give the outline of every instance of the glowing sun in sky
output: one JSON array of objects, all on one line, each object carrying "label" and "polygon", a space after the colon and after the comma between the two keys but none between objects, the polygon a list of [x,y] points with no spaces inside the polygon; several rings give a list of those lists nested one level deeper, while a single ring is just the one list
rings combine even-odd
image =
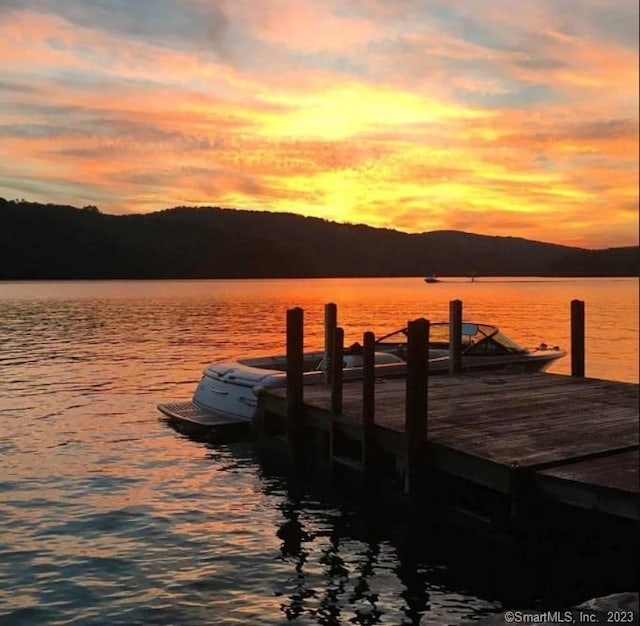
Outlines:
[{"label": "glowing sun in sky", "polygon": [[4,0],[0,7],[0,196],[77,205],[94,204],[107,213],[148,212],[179,205],[206,205],[294,212],[342,222],[363,223],[411,232],[452,229],[491,235],[509,235],[585,247],[638,245],[638,4],[625,0],[518,0],[481,0],[456,4],[445,0],[221,0],[213,3],[200,0]]}]

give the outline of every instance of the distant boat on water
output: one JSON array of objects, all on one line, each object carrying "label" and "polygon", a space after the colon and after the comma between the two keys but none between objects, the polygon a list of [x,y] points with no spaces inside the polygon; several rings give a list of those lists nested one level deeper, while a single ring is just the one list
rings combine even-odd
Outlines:
[{"label": "distant boat on water", "polygon": [[424,280],[427,283],[436,283],[441,282],[434,273],[425,277]]}]

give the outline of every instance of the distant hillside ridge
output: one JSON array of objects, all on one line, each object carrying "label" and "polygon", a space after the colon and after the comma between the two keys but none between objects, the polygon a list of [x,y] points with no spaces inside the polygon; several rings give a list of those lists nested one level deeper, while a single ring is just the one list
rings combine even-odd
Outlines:
[{"label": "distant hillside ridge", "polygon": [[0,199],[0,280],[67,279],[279,278],[298,277],[368,277],[419,276],[432,273],[448,276],[637,276],[640,272],[640,250],[638,246],[591,250],[510,237],[498,237],[454,231],[441,231],[413,234],[362,225],[349,225],[288,213],[227,209],[215,207],[199,208],[179,207],[146,214],[117,215],[103,214],[94,206],[76,207]]}]

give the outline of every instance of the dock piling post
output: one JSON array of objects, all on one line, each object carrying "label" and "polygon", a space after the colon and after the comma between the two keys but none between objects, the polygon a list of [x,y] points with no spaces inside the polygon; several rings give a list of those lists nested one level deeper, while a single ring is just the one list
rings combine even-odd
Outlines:
[{"label": "dock piling post", "polygon": [[331,381],[331,413],[338,416],[342,411],[343,387],[343,366],[344,344],[344,330],[340,327],[336,327],[334,332],[333,353],[333,359]]},{"label": "dock piling post", "polygon": [[294,460],[297,466],[301,460],[302,440],[304,433],[303,412],[303,310],[300,306],[287,310],[286,321],[286,349],[287,367],[286,388],[287,392],[286,429]]},{"label": "dock piling post", "polygon": [[571,301],[571,376],[585,377],[585,302],[576,299]]},{"label": "dock piling post", "polygon": [[449,333],[449,374],[460,374],[462,367],[462,360],[461,356],[462,348],[462,300],[450,300],[449,307],[450,326]]},{"label": "dock piling post", "polygon": [[405,420],[405,427],[407,447],[405,475],[405,492],[411,495],[416,495],[420,476],[420,469],[424,453],[428,430],[428,361],[429,321],[423,318],[408,323],[406,395]]},{"label": "dock piling post", "polygon": [[374,443],[375,401],[375,336],[373,332],[367,331],[363,337],[363,376],[362,399],[362,422],[363,430],[362,453],[362,461],[364,474],[366,483],[370,482],[373,467]]},{"label": "dock piling post", "polygon": [[337,305],[334,303],[327,303],[324,307],[324,338],[325,366],[324,379],[326,384],[330,384],[333,370],[333,366],[334,336],[337,325]]},{"label": "dock piling post", "polygon": [[337,326],[334,331],[332,353],[333,351],[333,357],[331,377],[330,414],[331,423],[330,426],[329,449],[329,459],[332,469],[337,450],[337,430],[334,418],[340,415],[342,411],[342,394],[343,370],[342,372],[344,345],[344,330]]}]

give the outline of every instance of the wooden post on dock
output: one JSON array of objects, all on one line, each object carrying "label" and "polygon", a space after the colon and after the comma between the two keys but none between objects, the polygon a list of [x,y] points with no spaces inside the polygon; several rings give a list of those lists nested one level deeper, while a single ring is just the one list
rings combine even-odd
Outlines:
[{"label": "wooden post on dock", "polygon": [[297,307],[287,310],[286,319],[286,347],[287,369],[286,385],[287,393],[287,409],[286,413],[287,433],[295,463],[298,464],[301,458],[302,446],[302,438],[304,434],[304,427],[302,419],[303,403],[303,309]]},{"label": "wooden post on dock", "polygon": [[337,430],[334,418],[340,415],[342,411],[343,388],[342,390],[343,374],[344,330],[337,326],[334,331],[332,348],[333,358],[331,376],[330,415],[331,422],[330,426],[329,449],[329,457],[332,468],[336,456],[338,447],[336,438],[337,434]]},{"label": "wooden post on dock", "polygon": [[449,374],[460,374],[462,367],[462,359],[461,355],[462,349],[462,300],[452,300],[449,304]]},{"label": "wooden post on dock", "polygon": [[333,359],[331,381],[331,413],[338,416],[342,411],[343,389],[343,375],[344,341],[344,330],[337,326],[334,333],[333,352]]},{"label": "wooden post on dock", "polygon": [[428,361],[429,321],[423,318],[408,323],[406,395],[405,420],[406,443],[407,441],[405,476],[405,492],[411,495],[416,495],[420,479],[420,470],[424,455],[428,429],[427,421],[428,415]]},{"label": "wooden post on dock", "polygon": [[585,308],[584,301],[578,300],[571,300],[571,376],[585,377]]},{"label": "wooden post on dock", "polygon": [[324,379],[326,384],[330,384],[333,370],[333,364],[334,336],[337,325],[337,305],[334,303],[327,303],[324,307],[324,348],[325,358],[324,356],[325,366]]},{"label": "wooden post on dock", "polygon": [[363,430],[362,453],[362,461],[365,481],[369,483],[374,465],[373,461],[374,451],[375,394],[375,336],[373,332],[367,331],[363,337],[363,375],[362,398],[362,422]]}]

